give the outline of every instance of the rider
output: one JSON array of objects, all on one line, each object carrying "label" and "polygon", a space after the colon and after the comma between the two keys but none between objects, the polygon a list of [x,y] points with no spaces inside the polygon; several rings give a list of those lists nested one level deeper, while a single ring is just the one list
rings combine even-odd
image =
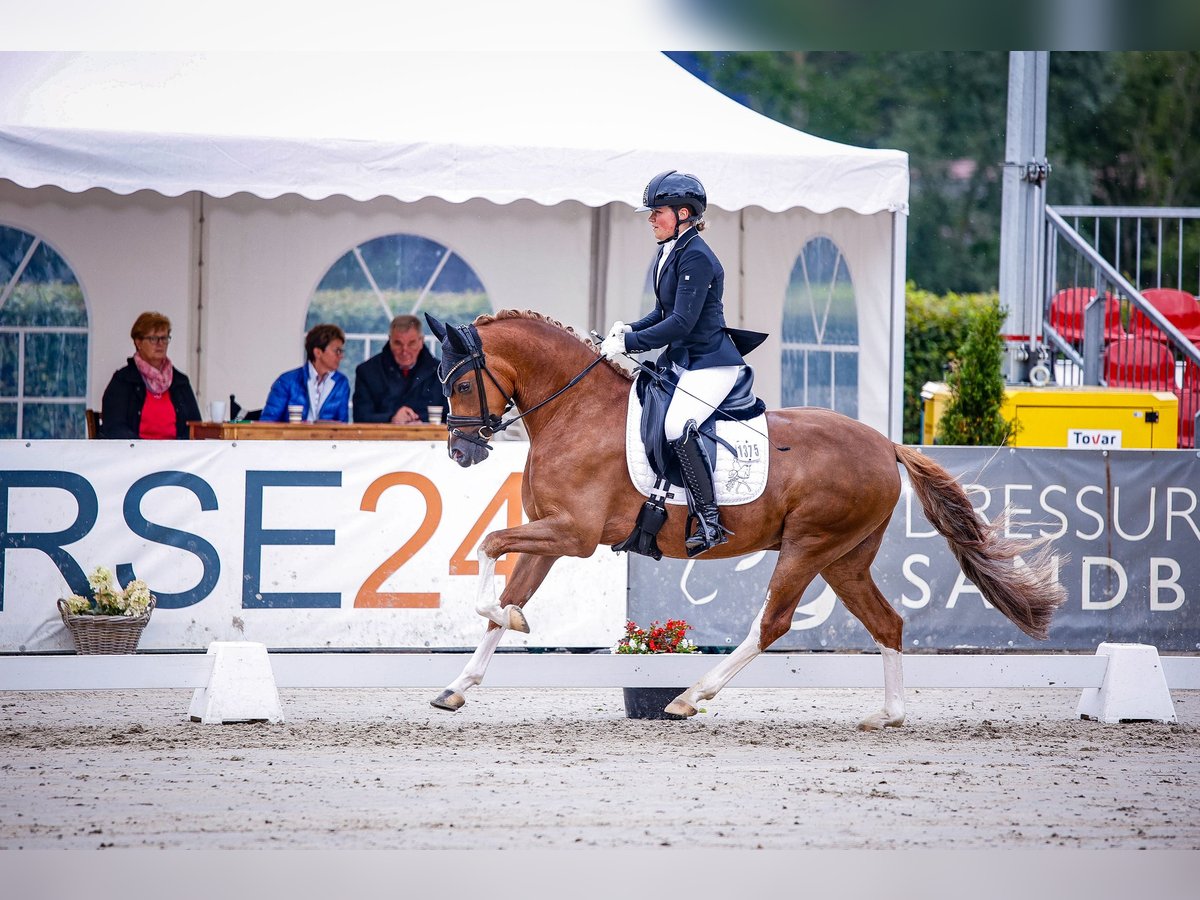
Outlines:
[{"label": "rider", "polygon": [[699,233],[705,228],[706,191],[696,176],[668,170],[653,177],[646,187],[639,212],[649,212],[649,224],[660,247],[655,265],[656,305],[651,313],[632,325],[616,321],[601,346],[601,353],[609,359],[623,352],[642,352],[661,347],[667,348],[658,360],[660,367],[670,366],[678,376],[678,383],[665,418],[665,435],[678,459],[695,527],[684,543],[690,557],[727,541],[715,499],[713,465],[697,433],[698,427],[729,394],[746,363],[726,330],[722,300],[724,273],[720,262]]}]

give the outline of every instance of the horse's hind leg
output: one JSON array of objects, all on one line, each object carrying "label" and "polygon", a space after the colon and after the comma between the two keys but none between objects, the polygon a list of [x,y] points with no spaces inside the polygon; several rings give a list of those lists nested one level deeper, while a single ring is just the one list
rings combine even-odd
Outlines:
[{"label": "horse's hind leg", "polygon": [[[436,708],[457,712],[465,703],[465,693],[469,688],[481,683],[489,663],[505,631],[505,626],[492,622],[461,674],[430,703]],[[518,557],[511,577],[496,608],[520,612],[520,605],[527,601],[540,585],[558,557],[552,556],[545,557],[523,554]],[[480,552],[481,564],[480,593],[484,590],[484,584],[493,585],[495,558],[489,558],[491,566],[484,566],[484,553]],[[485,568],[489,569],[486,580],[483,572]]]},{"label": "horse's hind leg", "polygon": [[785,541],[771,578],[764,604],[741,644],[691,687],[668,704],[665,711],[676,715],[691,716],[696,714],[699,702],[713,697],[747,664],[789,630],[792,616],[802,594],[816,574],[820,565],[802,545]]},{"label": "horse's hind leg", "polygon": [[885,727],[898,727],[904,723],[905,709],[901,647],[903,620],[882,594],[871,576],[870,567],[882,541],[887,525],[886,520],[879,528],[847,554],[822,570],[822,575],[852,614],[861,621],[881,649],[884,672],[884,704],[882,709],[864,718],[859,724],[859,730],[875,730]]}]

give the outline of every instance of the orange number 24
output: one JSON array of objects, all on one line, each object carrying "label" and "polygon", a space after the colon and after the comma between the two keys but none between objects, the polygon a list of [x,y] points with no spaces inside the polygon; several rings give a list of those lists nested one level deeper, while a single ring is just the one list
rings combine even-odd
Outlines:
[{"label": "orange number 24", "polygon": [[[379,590],[383,583],[420,550],[434,534],[441,520],[443,502],[436,486],[428,477],[412,472],[393,472],[376,479],[364,493],[360,509],[374,512],[383,493],[392,487],[407,486],[415,488],[422,494],[426,508],[425,516],[414,535],[392,554],[364,581],[357,594],[355,608],[437,608],[440,604],[440,594],[436,592],[387,592]],[[485,530],[502,506],[507,506],[506,527],[521,525],[521,473],[515,472],[510,474],[486,507],[450,560],[448,572],[452,575],[478,574],[478,560],[467,559],[466,555],[482,537]],[[500,558],[496,570],[497,574],[509,576],[515,563],[514,555]]]}]

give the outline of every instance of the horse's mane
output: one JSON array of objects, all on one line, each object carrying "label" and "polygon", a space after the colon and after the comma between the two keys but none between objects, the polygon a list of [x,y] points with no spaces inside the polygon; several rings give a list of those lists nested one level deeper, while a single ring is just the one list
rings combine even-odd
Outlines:
[{"label": "horse's mane", "polygon": [[[521,319],[536,321],[545,323],[560,329],[578,340],[594,353],[598,352],[596,345],[589,339],[575,332],[573,328],[543,314],[532,310],[503,309],[493,314],[481,314],[472,322],[476,327],[500,320]],[[636,376],[612,360],[605,360],[606,365],[630,382]]]}]

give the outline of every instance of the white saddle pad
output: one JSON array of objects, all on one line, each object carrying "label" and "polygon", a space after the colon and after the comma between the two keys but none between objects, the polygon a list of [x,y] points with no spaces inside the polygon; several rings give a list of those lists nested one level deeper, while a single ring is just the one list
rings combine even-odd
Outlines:
[{"label": "white saddle pad", "polygon": [[[714,476],[717,502],[721,506],[746,504],[758,498],[763,492],[767,481],[769,461],[766,418],[765,413],[745,422],[737,422],[721,419],[717,420],[717,435],[736,449],[738,454],[735,459],[723,445],[717,444]],[[645,496],[649,496],[656,479],[647,457],[640,433],[642,407],[634,385],[631,390],[628,408],[626,435],[626,456],[629,475],[635,487]],[[668,504],[686,505],[686,497],[682,487],[671,486]]]}]

